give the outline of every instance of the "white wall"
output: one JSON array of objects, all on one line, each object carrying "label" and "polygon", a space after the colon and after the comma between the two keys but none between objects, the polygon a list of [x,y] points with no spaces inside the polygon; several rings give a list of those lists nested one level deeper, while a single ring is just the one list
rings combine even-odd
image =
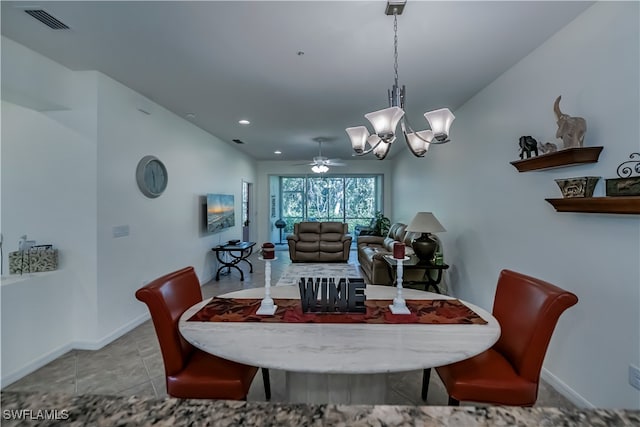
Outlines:
[{"label": "white wall", "polygon": [[[99,327],[100,336],[111,333],[123,325],[123,318],[131,321],[146,313],[146,308],[133,297],[135,291],[148,281],[187,265],[193,265],[202,281],[208,281],[216,271],[215,258],[211,248],[219,243],[241,236],[241,196],[242,180],[255,182],[254,165],[250,159],[234,148],[144,98],[102,74],[99,83],[98,206],[98,283]],[[201,197],[209,193],[234,194],[236,209],[236,226],[221,233],[202,234]],[[164,162],[168,172],[168,185],[164,195],[155,199],[148,199],[138,190],[135,180],[135,172],[138,161],[146,155],[154,155]],[[130,237],[112,238],[113,226],[129,225]],[[141,106],[150,111],[150,116],[137,110]]]},{"label": "white wall", "polygon": [[[310,170],[310,166],[294,166],[295,161],[258,161],[257,166],[257,183],[256,187],[257,203],[256,202],[258,225],[258,242],[279,241],[279,231],[274,224],[278,217],[271,219],[270,182],[270,177],[277,176],[295,175],[299,176],[307,174],[314,175]],[[391,182],[390,178],[392,167],[391,161],[367,160],[354,161],[344,160],[346,166],[333,168],[326,176],[330,176],[333,171],[337,174],[383,174],[383,212],[390,217],[393,213],[393,206],[391,202]],[[405,148],[401,146],[391,148],[399,151]],[[283,242],[286,242],[286,235],[283,233]]]},{"label": "white wall", "polygon": [[[432,157],[421,160],[404,155],[394,163],[393,196],[395,219],[408,219],[418,210],[432,210],[448,231],[439,235],[444,242],[446,262],[450,264],[449,284],[454,294],[488,309],[492,306],[496,280],[501,269],[508,268],[547,280],[576,294],[580,301],[560,318],[545,360],[544,376],[577,403],[584,406],[640,408],[640,392],[628,385],[628,364],[640,365],[640,217],[629,215],[558,213],[543,199],[562,197],[553,179],[591,175],[615,178],[617,166],[640,148],[640,133],[638,128],[640,59],[639,3],[603,3],[594,5],[456,111],[457,118],[452,127],[452,143],[435,147]],[[554,139],[556,127],[552,104],[558,95],[562,95],[561,109],[566,113],[587,118],[585,146],[605,146],[598,163],[536,172],[518,173],[509,162],[518,159],[517,141],[520,135],[533,135],[537,140],[559,142]],[[595,195],[604,196],[604,182],[599,182]]]},{"label": "white wall", "polygon": [[[21,279],[2,280],[2,386],[9,384],[73,348],[98,349],[149,317],[146,307],[135,299],[134,292],[146,282],[180,267],[194,265],[202,283],[212,278],[217,263],[210,249],[218,243],[241,235],[240,219],[241,181],[256,182],[255,165],[245,154],[98,72],[74,72],[10,40],[2,37],[2,229],[5,255],[16,248],[19,236],[24,234],[40,243],[53,243],[60,251],[59,271]],[[207,193],[235,194],[237,226],[223,233],[209,234],[203,231],[204,215],[201,199]],[[157,155],[167,166],[170,181],[166,192],[158,199],[148,199],[139,192],[134,178],[138,161],[147,154]],[[130,226],[130,236],[113,238],[113,226]],[[142,107],[152,114],[146,115],[137,110]]]},{"label": "white wall", "polygon": [[[95,140],[96,110],[95,74],[79,73],[72,79],[70,70],[2,36],[2,135],[1,140],[2,162],[2,193],[3,275],[8,275],[8,252],[17,250],[18,239],[25,234],[38,244],[53,244],[59,251],[59,269],[52,273],[38,274],[17,280],[2,280],[2,383],[10,382],[69,350],[72,342],[95,334],[95,320],[84,316],[96,311],[96,213],[95,174],[97,149]],[[77,318],[85,318],[84,322],[76,322]]]}]

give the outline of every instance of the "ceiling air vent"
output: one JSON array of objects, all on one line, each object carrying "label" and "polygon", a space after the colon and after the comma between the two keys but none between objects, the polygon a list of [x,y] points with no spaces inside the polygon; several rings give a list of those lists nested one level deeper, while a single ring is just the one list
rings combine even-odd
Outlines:
[{"label": "ceiling air vent", "polygon": [[56,30],[65,29],[69,29],[69,27],[45,11],[40,9],[36,10],[32,9],[30,10],[25,10],[25,12],[34,18],[38,20],[49,27]]},{"label": "ceiling air vent", "polygon": [[238,139],[233,139],[233,143],[234,142],[237,144],[244,144],[244,142],[242,140]]}]

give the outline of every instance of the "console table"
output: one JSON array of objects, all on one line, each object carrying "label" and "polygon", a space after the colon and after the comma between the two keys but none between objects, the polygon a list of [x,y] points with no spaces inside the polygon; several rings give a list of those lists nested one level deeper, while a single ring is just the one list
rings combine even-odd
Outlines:
[{"label": "console table", "polygon": [[[226,267],[230,273],[232,267],[238,270],[242,281],[244,281],[244,272],[236,265],[242,261],[246,262],[250,267],[250,273],[253,273],[253,265],[247,258],[252,254],[253,248],[256,244],[255,242],[240,242],[236,244],[219,245],[212,248],[216,255],[217,259],[221,265],[216,272],[216,281],[219,281],[219,273]],[[229,255],[230,259],[222,259],[220,255],[221,253],[225,253]]]},{"label": "console table", "polygon": [[[403,261],[403,270],[424,270],[424,274],[422,280],[417,280],[411,281],[407,280],[403,280],[403,286],[414,285],[419,285],[424,286],[423,290],[428,291],[431,286],[436,293],[440,293],[437,285],[441,282],[444,270],[448,269],[450,265],[444,264],[438,265],[428,262],[422,261],[415,255],[410,255],[409,260]],[[389,256],[384,256],[383,258],[389,270],[389,274],[392,279],[392,285],[395,285],[396,279],[397,260]],[[430,275],[433,270],[437,273],[435,278]]]}]

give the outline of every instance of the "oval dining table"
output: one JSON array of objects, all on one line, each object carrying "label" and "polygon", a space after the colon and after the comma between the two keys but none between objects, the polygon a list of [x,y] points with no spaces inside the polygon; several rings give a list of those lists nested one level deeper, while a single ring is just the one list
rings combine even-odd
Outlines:
[{"label": "oval dining table", "polygon": [[[249,365],[285,371],[287,401],[293,403],[385,404],[388,373],[410,371],[441,366],[472,357],[491,347],[500,337],[500,327],[496,319],[487,311],[468,302],[460,301],[485,320],[487,324],[423,324],[309,323],[226,322],[187,321],[211,300],[207,299],[188,309],[180,318],[179,329],[185,339],[199,349],[220,357]],[[367,300],[393,299],[397,292],[395,287],[367,285],[365,291]],[[218,297],[242,299],[262,299],[266,288],[252,288],[225,294]],[[298,286],[277,286],[271,288],[271,298],[300,299]],[[406,300],[421,299],[453,299],[449,296],[405,288],[402,295]]]}]

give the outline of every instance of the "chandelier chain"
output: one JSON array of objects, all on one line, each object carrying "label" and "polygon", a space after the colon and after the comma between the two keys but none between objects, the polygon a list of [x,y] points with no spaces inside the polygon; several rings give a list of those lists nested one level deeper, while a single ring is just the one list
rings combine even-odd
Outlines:
[{"label": "chandelier chain", "polygon": [[398,83],[398,47],[397,24],[397,14],[398,13],[394,12],[394,78],[395,84],[397,87]]}]

